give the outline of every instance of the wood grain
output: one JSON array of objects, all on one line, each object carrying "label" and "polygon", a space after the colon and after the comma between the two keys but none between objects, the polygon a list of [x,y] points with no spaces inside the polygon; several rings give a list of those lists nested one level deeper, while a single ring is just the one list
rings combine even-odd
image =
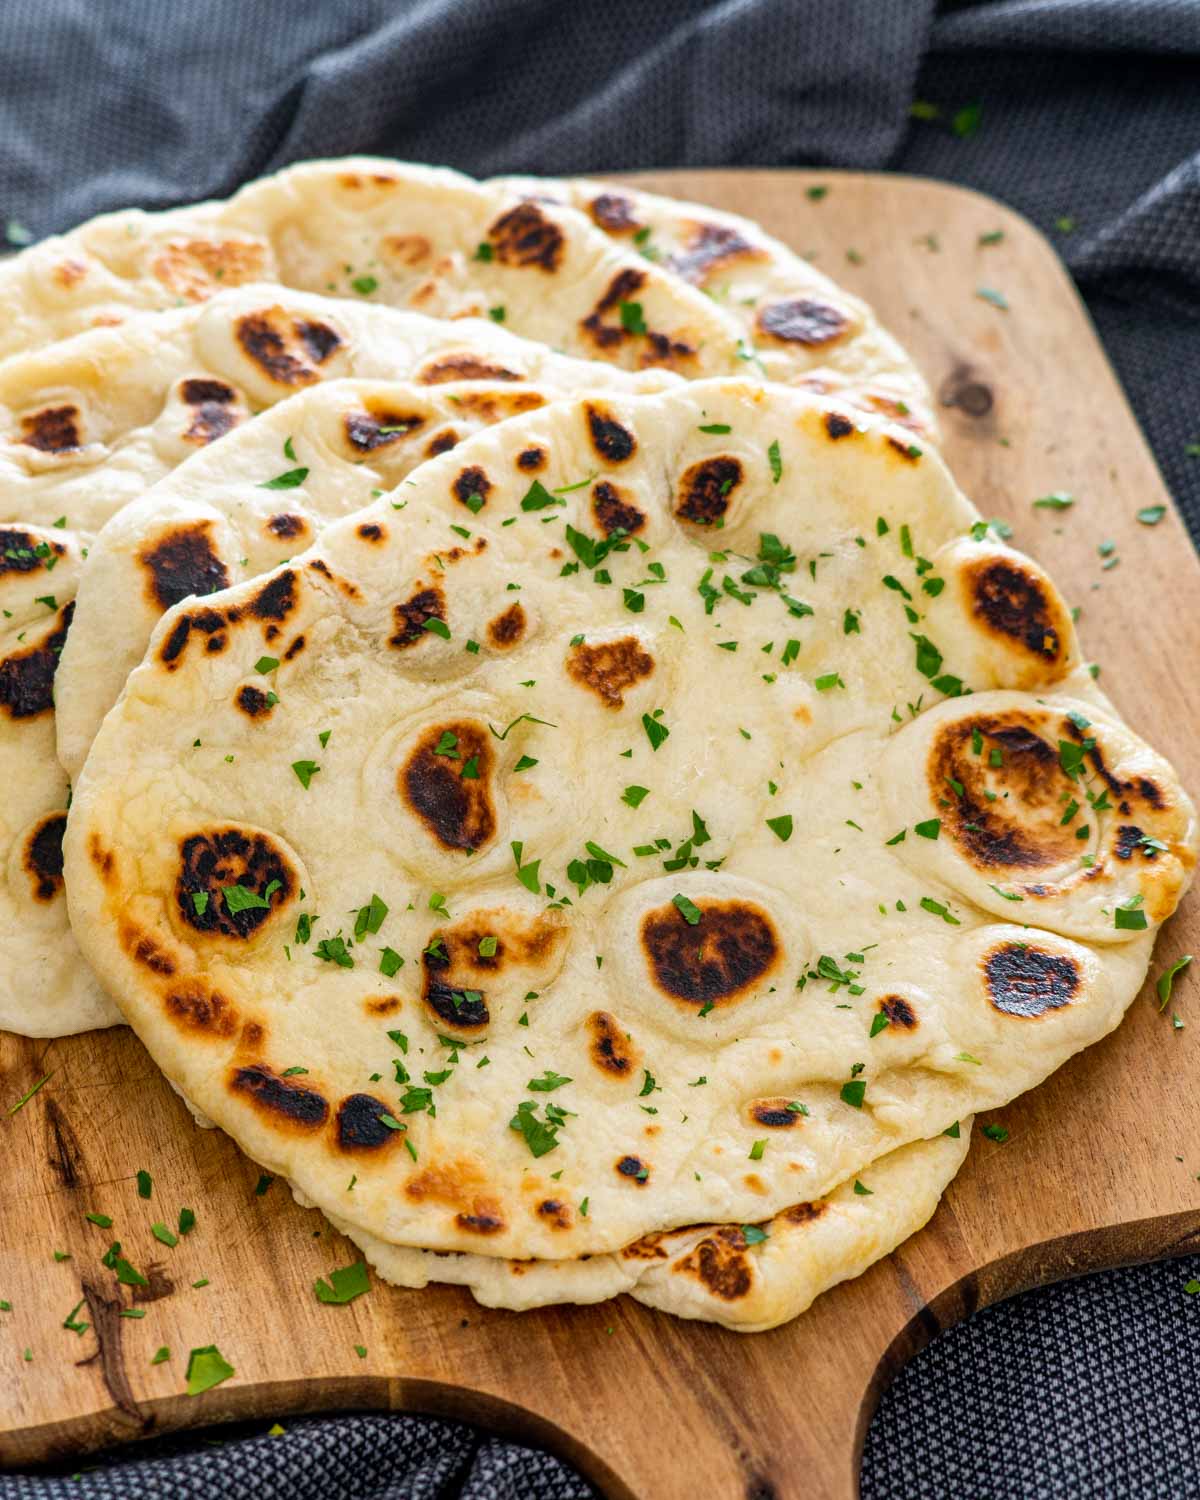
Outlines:
[{"label": "wood grain", "polygon": [[[555,1448],[612,1497],[843,1500],[854,1494],[861,1443],[876,1399],[898,1366],[939,1328],[1012,1291],[1097,1267],[1200,1249],[1200,1075],[1193,981],[1173,1005],[1190,1024],[1177,1031],[1144,992],[1119,1031],[995,1117],[1012,1131],[1007,1145],[980,1140],[929,1227],[865,1276],[828,1294],[792,1326],[750,1337],[669,1319],[627,1301],[517,1315],[485,1311],[455,1289],[408,1293],[380,1286],[346,1308],[317,1303],[312,1280],[350,1259],[350,1248],[278,1185],[256,1197],[257,1172],[219,1132],[199,1132],[135,1040],[121,1031],[43,1044],[0,1036],[0,1101],[9,1106],[46,1072],[52,1079],[15,1117],[1,1116],[0,1296],[13,1304],[0,1318],[0,1461],[9,1465],[80,1453],[120,1439],[229,1419],[336,1408],[411,1409],[467,1418]],[[1081,608],[1082,641],[1121,711],[1200,789],[1200,733],[1182,687],[1200,659],[1200,566],[1176,515],[1151,528],[1136,521],[1137,508],[1166,500],[1161,480],[1068,278],[1047,243],[1016,215],[980,195],[925,180],[834,173],[744,171],[651,174],[648,185],[750,214],[872,302],[924,367],[943,403],[947,458],[984,514],[1003,516]],[[138,1266],[156,1265],[143,1320],[120,1318],[115,1281],[97,1259],[115,1237]],[[182,1394],[188,1350],[213,1342],[237,1368],[236,1378],[197,1399]],[[1200,945],[1200,905],[1191,898],[1161,936],[1155,967]],[[197,1211],[197,1227],[174,1251],[158,1245],[148,1229],[186,1204]],[[1031,500],[1056,489],[1078,497],[1070,513],[1033,510]],[[1121,564],[1103,571],[1097,544],[1112,540]],[[152,1201],[137,1197],[136,1168],[153,1173]],[[82,1336],[59,1326],[81,1297]],[[977,296],[982,285],[1003,293],[1007,312]],[[112,1215],[112,1231],[87,1223],[88,1210]],[[149,1364],[164,1343],[172,1359]],[[805,188],[829,185],[819,202]]]}]

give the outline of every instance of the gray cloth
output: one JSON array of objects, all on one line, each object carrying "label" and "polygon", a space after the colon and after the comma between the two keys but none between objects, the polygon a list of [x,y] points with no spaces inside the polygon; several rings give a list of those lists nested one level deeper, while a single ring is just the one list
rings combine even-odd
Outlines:
[{"label": "gray cloth", "polygon": [[[0,10],[0,214],[42,235],[119,205],[157,207],[230,191],[246,178],[304,157],[362,150],[451,164],[472,171],[584,172],[655,166],[812,165],[899,169],[965,183],[1012,203],[1052,236],[1076,278],[1194,536],[1200,529],[1200,410],[1200,5],[1194,0],[981,0],[933,7],[932,0],[614,0],[422,0],[418,3],[240,0],[9,0]],[[1175,1265],[1116,1273],[1033,1294],[980,1314],[917,1357],[886,1397],[868,1438],[863,1483],[866,1500],[905,1500],[926,1495],[1002,1500],[1035,1497],[1200,1495],[1200,1427],[1189,1407],[1200,1373],[1200,1298],[1183,1294],[1184,1270]],[[191,1451],[178,1443],[152,1461],[125,1458],[77,1481],[0,1476],[0,1498],[188,1496],[306,1500],[334,1497],[574,1500],[587,1489],[554,1459],[429,1419],[363,1416],[295,1422],[284,1439],[250,1438]],[[981,105],[974,133],[952,128],[957,110]],[[932,123],[909,119],[913,98],[940,106]]]}]

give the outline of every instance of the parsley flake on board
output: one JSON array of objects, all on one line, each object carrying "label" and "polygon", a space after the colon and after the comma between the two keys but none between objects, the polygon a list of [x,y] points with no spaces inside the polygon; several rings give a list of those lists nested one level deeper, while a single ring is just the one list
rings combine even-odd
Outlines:
[{"label": "parsley flake on board", "polygon": [[224,1382],[236,1373],[235,1369],[221,1354],[216,1344],[192,1349],[190,1353],[186,1376],[186,1393],[190,1396],[196,1396]]},{"label": "parsley flake on board", "polygon": [[323,1303],[335,1305],[344,1305],[370,1290],[366,1262],[353,1262],[348,1266],[330,1271],[328,1280],[318,1277],[314,1283],[314,1290],[317,1300]]},{"label": "parsley flake on board", "polygon": [[1182,956],[1167,968],[1156,980],[1156,990],[1159,1000],[1159,1012],[1163,1011],[1171,998],[1173,986],[1175,978],[1189,966],[1193,960],[1192,955],[1188,954]]}]

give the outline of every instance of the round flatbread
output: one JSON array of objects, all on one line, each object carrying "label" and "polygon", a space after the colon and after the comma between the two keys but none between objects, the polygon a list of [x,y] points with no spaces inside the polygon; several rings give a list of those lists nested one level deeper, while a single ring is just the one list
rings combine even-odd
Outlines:
[{"label": "round flatbread", "polygon": [[62,528],[0,526],[0,776],[8,792],[0,805],[0,1028],[37,1036],[53,1036],[115,1023],[120,1018],[83,963],[67,926],[63,885],[62,841],[68,797],[66,783],[55,757],[53,690],[55,669],[71,618],[73,596],[82,565],[82,541]]},{"label": "round flatbread", "polygon": [[516,332],[573,354],[634,368],[662,365],[692,378],[745,372],[845,389],[845,398],[935,431],[928,389],[906,355],[880,327],[869,309],[744,219],[634,191],[535,179],[481,184],[457,172],[374,158],[306,162],[247,185],[230,199],[150,214],[134,210],[107,215],[30,248],[0,268],[0,356],[27,349],[135,311],[170,308],[246,281],[273,281],[301,290],[361,298],[447,317],[492,315]]},{"label": "round flatbread", "polygon": [[39,243],[0,266],[0,355],[26,350],[140,310],[160,310],[203,300],[222,289],[253,281],[421,311],[436,317],[494,317],[516,332],[576,355],[635,368],[655,365],[698,377],[735,369],[740,331],[738,320],[684,281],[606,237],[582,214],[563,206],[525,202],[448,169],[356,157],[299,164],[247,185],[230,199],[155,213],[128,210],[99,217],[66,234]]},{"label": "round flatbread", "polygon": [[[972,1125],[969,1117],[937,1138],[902,1147],[864,1168],[862,1177],[844,1183],[818,1201],[795,1204],[765,1222],[751,1225],[699,1225],[644,1237],[614,1253],[573,1260],[536,1261],[401,1248],[334,1221],[362,1250],[379,1275],[393,1284],[417,1289],[439,1281],[466,1286],[482,1305],[517,1311],[558,1303],[595,1303],[624,1293],[649,1306],[678,1316],[714,1322],[738,1332],[762,1332],[800,1315],[824,1291],[861,1273],[925,1225],[966,1155]],[[550,1214],[563,1212],[568,1205],[552,1197],[539,1206]]]},{"label": "round flatbread", "polygon": [[[109,520],[92,543],[76,597],[74,621],[57,672],[58,759],[71,777],[77,777],[101,721],[118,696],[164,610],[188,595],[202,596],[266,571],[310,546],[327,522],[368,505],[373,495],[393,488],[422,460],[449,450],[480,428],[538,407],[571,389],[583,388],[597,369],[602,389],[615,372],[549,355],[545,361],[554,381],[485,381],[429,386],[397,381],[338,381],[316,386],[269,410],[180,466]],[[466,470],[457,480],[461,519],[469,525],[486,500],[487,480]],[[545,456],[531,450],[523,460],[531,479],[545,466]],[[656,372],[624,378],[641,385],[669,383],[672,377]]]},{"label": "round flatbread", "polygon": [[930,392],[902,347],[879,323],[872,309],[752,221],[737,215],[636,188],[582,179],[567,180],[515,177],[494,180],[520,198],[564,203],[584,213],[607,235],[702,290],[742,324],[744,352],[755,369],[772,379],[836,397],[864,411],[883,414],[925,436],[937,436],[937,424]]},{"label": "round flatbread", "polygon": [[[0,1026],[30,1035],[64,1035],[121,1020],[78,955],[62,897],[61,836],[70,789],[94,732],[162,607],[273,565],[313,540],[304,500],[310,466],[323,473],[322,457],[343,456],[341,508],[329,487],[320,492],[334,514],[370,498],[370,458],[390,485],[431,450],[452,446],[458,436],[572,390],[659,389],[676,381],[664,370],[634,373],[566,357],[473,319],[454,323],[272,288],[246,287],[218,295],[211,302],[85,334],[0,365],[0,536],[6,537],[0,588],[14,593],[0,630],[0,756],[23,793],[0,818],[0,947],[16,956],[0,976]],[[223,501],[171,512],[137,555],[137,579],[121,574],[103,545],[93,553],[90,534],[134,499],[143,526],[155,510],[153,482],[194,455],[208,458],[232,440],[246,461],[245,482]],[[250,416],[299,391],[319,389],[328,376],[352,373],[411,375],[409,419],[402,423],[385,398],[332,418],[351,425],[317,432],[302,456],[289,444],[290,424],[270,429],[259,447]],[[134,642],[97,640],[122,615]],[[50,862],[54,877],[30,874]]]},{"label": "round flatbread", "polygon": [[[1195,859],[1192,805],[1163,761],[1145,759],[1165,835],[1119,856],[1106,835],[1121,806],[1099,798],[1115,715],[1078,661],[1069,612],[1040,568],[994,540],[935,455],[896,427],[857,424],[840,406],[737,380],[689,384],[658,395],[567,400],[480,433],[411,474],[399,493],[328,527],[314,551],[269,575],[168,613],[94,744],[68,820],[66,874],[72,920],[84,951],[170,1080],[254,1156],[339,1220],[399,1246],[566,1260],[697,1222],[753,1223],[826,1194],[867,1162],[1014,1096],[1116,1025],[1143,978],[1172,870],[1178,894]],[[998,921],[965,879],[910,864],[908,842],[970,832],[915,801],[900,829],[889,801],[896,757],[924,755],[926,719],[970,703],[965,691],[1014,693],[1067,723],[1091,720],[1077,753],[1056,750],[1064,792],[1082,792],[1098,829],[1090,881],[1114,914],[1101,942],[1064,933],[1060,906],[1023,890]],[[1043,788],[1000,764],[985,789],[1004,787],[1004,826],[1044,827]],[[455,485],[469,468],[487,477],[486,505],[466,519]],[[995,566],[1010,580],[999,610],[985,585]],[[534,446],[547,456],[535,483],[519,461]],[[551,1196],[569,1207],[551,1221],[536,1206]]]},{"label": "round flatbread", "polygon": [[350,376],[408,379],[427,387],[468,379],[515,383],[526,380],[562,381],[567,388],[660,388],[672,378],[659,370],[634,375],[600,364],[571,359],[477,319],[451,323],[417,314],[265,286],[247,286],[216,295],[208,302],[86,333],[0,363],[0,521],[54,525],[90,534],[171,469],[266,408],[322,381]]}]

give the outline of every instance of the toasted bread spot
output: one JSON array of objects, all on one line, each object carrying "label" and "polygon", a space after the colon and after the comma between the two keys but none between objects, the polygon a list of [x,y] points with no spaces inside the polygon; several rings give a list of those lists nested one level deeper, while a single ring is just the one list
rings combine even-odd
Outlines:
[{"label": "toasted bread spot", "polygon": [[727,269],[734,261],[756,261],[769,258],[767,251],[754,245],[732,226],[709,223],[697,223],[691,226],[691,231],[684,249],[671,256],[666,263],[670,270],[695,285],[703,285],[715,271]]},{"label": "toasted bread spot", "polygon": [[594,692],[606,707],[620,709],[624,703],[624,692],[654,671],[654,661],[636,637],[631,636],[590,646],[585,642],[571,648],[566,661],[567,674],[576,682]]},{"label": "toasted bread spot", "polygon": [[83,444],[80,408],[72,404],[59,404],[22,417],[20,443],[42,452],[58,454],[81,451]]},{"label": "toasted bread spot", "polygon": [[30,879],[33,897],[38,902],[49,903],[63,890],[63,858],[62,841],[66,823],[66,813],[53,813],[40,819],[26,839],[22,864]]},{"label": "toasted bread spot", "polygon": [[147,583],[152,602],[165,611],[189,596],[204,596],[228,587],[229,579],[225,565],[216,552],[211,539],[212,521],[204,520],[175,527],[138,551],[138,561],[148,574]]},{"label": "toasted bread spot", "polygon": [[434,585],[424,588],[419,587],[406,602],[393,605],[395,632],[389,639],[389,645],[399,649],[411,647],[429,638],[430,634],[425,628],[425,621],[433,619],[445,621],[446,615],[445,595],[439,587]]},{"label": "toasted bread spot", "polygon": [[490,1022],[490,1014],[483,990],[476,987],[459,987],[450,982],[453,959],[444,938],[440,945],[435,941],[421,954],[424,972],[423,999],[439,1022],[456,1030],[471,1032],[479,1031]]},{"label": "toasted bread spot", "polygon": [[1068,1005],[1074,1000],[1080,989],[1081,976],[1075,960],[1067,955],[1048,952],[1031,944],[1006,943],[990,951],[983,960],[985,988],[992,1007],[1006,1015],[1023,1018],[1033,1018]]},{"label": "toasted bread spot", "polygon": [[384,1115],[394,1118],[388,1105],[371,1095],[358,1093],[345,1097],[338,1106],[336,1121],[336,1137],[338,1146],[345,1152],[374,1151],[386,1146],[404,1133],[383,1122]]},{"label": "toasted bread spot", "polygon": [[198,302],[206,299],[216,291],[264,278],[267,267],[267,248],[259,242],[240,240],[215,241],[174,239],[168,242],[152,264],[152,273],[171,292],[187,301]]},{"label": "toasted bread spot", "polygon": [[[237,939],[247,939],[266,921],[273,911],[288,901],[297,883],[289,859],[276,842],[265,834],[246,832],[236,827],[215,827],[187,837],[180,844],[179,871],[175,887],[177,905],[182,919],[195,931]],[[247,891],[267,904],[243,906]],[[236,896],[228,894],[232,888],[241,888]]]},{"label": "toasted bread spot", "polygon": [[213,1038],[229,1038],[238,1030],[239,1014],[235,1006],[217,990],[211,988],[198,979],[183,979],[167,990],[163,1003],[167,1016],[184,1030]]},{"label": "toasted bread spot", "polygon": [[702,526],[711,526],[724,517],[729,507],[731,494],[742,481],[743,471],[740,461],[730,456],[720,456],[698,461],[687,469],[678,483],[675,512],[678,518]]},{"label": "toasted bread spot", "polygon": [[439,357],[423,367],[416,378],[419,384],[430,385],[471,380],[521,381],[522,375],[468,353],[458,353]]},{"label": "toasted bread spot", "polygon": [[837,440],[852,435],[855,430],[854,422],[843,414],[836,412],[827,412],[824,419],[826,431],[831,440]]},{"label": "toasted bread spot", "polygon": [[235,337],[243,351],[273,383],[288,389],[298,389],[318,381],[322,373],[320,368],[343,343],[342,337],[329,325],[312,320],[293,321],[279,306],[261,312],[246,314],[236,324]]},{"label": "toasted bread spot", "polygon": [[343,427],[349,445],[357,452],[366,454],[391,445],[423,427],[426,419],[421,415],[384,409],[347,412],[343,418]]},{"label": "toasted bread spot", "polygon": [[623,463],[632,457],[637,447],[636,436],[607,411],[597,405],[587,402],[585,409],[590,440],[596,453],[605,463],[614,464]]},{"label": "toasted bread spot", "polygon": [[749,1113],[752,1121],[769,1128],[788,1129],[796,1127],[802,1122],[803,1116],[799,1110],[791,1107],[794,1101],[781,1097],[756,1100],[750,1105]]},{"label": "toasted bread spot", "polygon": [[501,1232],[506,1226],[500,1206],[495,1200],[482,1200],[474,1213],[459,1212],[455,1217],[455,1224],[462,1231],[487,1236]]},{"label": "toasted bread spot", "polygon": [[1069,627],[1061,607],[1048,589],[1038,570],[1017,560],[986,558],[967,564],[963,571],[963,581],[974,620],[986,632],[994,635],[1049,664],[1060,662],[1065,657]]},{"label": "toasted bread spot", "polygon": [[903,441],[889,434],[886,438],[887,445],[906,462],[914,464],[920,460],[923,450],[914,443]]},{"label": "toasted bread spot", "polygon": [[782,952],[771,920],[761,909],[742,900],[715,900],[703,897],[698,903],[700,918],[694,925],[688,922],[673,902],[646,914],[641,925],[641,941],[654,981],[663,993],[688,1005],[717,1006],[742,997],[778,965]]},{"label": "toasted bread spot", "polygon": [[363,522],[356,529],[356,533],[361,539],[372,543],[379,544],[386,540],[386,529],[377,522]]},{"label": "toasted bread spot", "polygon": [[752,1286],[751,1266],[746,1254],[746,1241],[741,1229],[735,1226],[721,1226],[701,1241],[673,1266],[674,1273],[693,1275],[714,1297],[726,1302],[738,1301],[748,1295]]},{"label": "toasted bread spot", "polygon": [[209,378],[188,378],[181,383],[180,392],[183,401],[193,409],[189,424],[183,434],[184,440],[203,447],[231,431],[241,421],[241,413],[237,410],[238,392],[226,382]]},{"label": "toasted bread spot", "polygon": [[0,660],[0,706],[13,720],[23,720],[54,711],[53,691],[54,678],[74,610],[73,600],[59,611],[55,628],[38,643]]},{"label": "toasted bread spot", "polygon": [[104,847],[98,834],[93,831],[88,836],[88,857],[97,870],[103,883],[110,885],[115,867],[115,854]]},{"label": "toasted bread spot", "polygon": [[385,1016],[395,1014],[403,1007],[403,999],[397,995],[367,997],[364,1001],[364,1010],[371,1016]]},{"label": "toasted bread spot", "polygon": [[329,1116],[329,1105],[324,1096],[310,1085],[279,1076],[267,1064],[257,1063],[247,1067],[238,1067],[231,1070],[229,1084],[230,1091],[247,1099],[266,1122],[276,1127],[284,1126],[302,1132],[309,1132],[322,1128]]},{"label": "toasted bread spot", "polygon": [[260,589],[251,600],[248,607],[250,614],[257,619],[284,622],[297,606],[297,576],[290,568],[275,576]]},{"label": "toasted bread spot", "polygon": [[573,1216],[570,1207],[560,1199],[548,1198],[538,1204],[535,1211],[538,1217],[551,1228],[557,1230],[567,1230],[572,1226]]},{"label": "toasted bread spot", "polygon": [[614,1077],[623,1078],[631,1076],[637,1065],[639,1053],[631,1040],[613,1015],[604,1011],[595,1011],[587,1018],[586,1026],[590,1034],[589,1055],[598,1069]]},{"label": "toasted bread spot", "polygon": [[171,630],[159,651],[159,658],[168,671],[176,670],[183,656],[192,632],[198,632],[205,640],[205,649],[212,654],[224,649],[227,643],[225,614],[209,609],[203,609],[192,613],[183,614]]},{"label": "toasted bread spot", "polygon": [[592,493],[592,510],[598,525],[607,537],[618,531],[632,535],[643,529],[646,523],[646,517],[639,509],[623,500],[620,491],[608,481],[599,481],[594,485]]},{"label": "toasted bread spot", "polygon": [[488,1179],[479,1162],[469,1157],[459,1157],[423,1167],[409,1178],[404,1187],[405,1196],[418,1203],[430,1201],[467,1211],[473,1207],[481,1192],[488,1184]]},{"label": "toasted bread spot", "polygon": [[252,719],[262,718],[269,714],[274,706],[267,694],[253,685],[244,685],[238,690],[235,701],[239,709]]},{"label": "toasted bread spot", "polygon": [[783,1211],[781,1216],[786,1222],[797,1225],[806,1225],[814,1222],[824,1215],[828,1207],[827,1201],[823,1200],[812,1202],[805,1202],[794,1205]]},{"label": "toasted bread spot", "polygon": [[89,272],[86,263],[72,257],[68,257],[54,266],[51,273],[52,278],[56,284],[65,290],[71,290],[83,280]]},{"label": "toasted bread spot", "polygon": [[[470,720],[439,722],[425,730],[398,775],[400,796],[422,822],[427,831],[445,849],[471,851],[484,846],[495,834],[496,816],[491,787],[495,760],[487,730]],[[438,753],[437,745],[449,736],[454,736],[453,753]]]},{"label": "toasted bread spot", "polygon": [[[1073,824],[1062,824],[1064,794],[1074,787],[1061,769],[1057,745],[1042,736],[1048,716],[1037,710],[1012,709],[999,714],[962,717],[941,726],[930,748],[926,771],[930,794],[941,815],[943,833],[949,833],[960,853],[977,868],[987,872],[1049,869],[1073,861],[1080,851]],[[973,739],[976,732],[982,737],[982,753],[974,752]],[[996,750],[1003,763],[991,767],[991,751]]]},{"label": "toasted bread spot", "polygon": [[280,513],[269,518],[266,524],[266,529],[273,535],[281,539],[289,540],[302,536],[308,529],[308,522],[303,516],[291,513]]},{"label": "toasted bread spot", "polygon": [[537,446],[532,446],[525,449],[517,456],[516,463],[519,468],[526,472],[539,472],[544,468],[547,460],[545,450]]},{"label": "toasted bread spot", "polygon": [[454,429],[446,429],[432,436],[425,449],[426,457],[433,457],[453,449],[459,442],[459,436]]},{"label": "toasted bread spot", "polygon": [[176,965],[173,958],[155,936],[128,919],[122,919],[118,929],[122,945],[133,961],[161,977],[171,977],[176,971]]},{"label": "toasted bread spot", "polygon": [[487,627],[488,640],[493,649],[506,650],[518,643],[525,633],[527,626],[527,617],[522,605],[517,601],[490,622]]},{"label": "toasted bread spot", "polygon": [[622,1177],[633,1181],[640,1187],[644,1187],[649,1180],[650,1168],[642,1159],[634,1155],[626,1154],[617,1160],[615,1164],[615,1171]]},{"label": "toasted bread spot", "polygon": [[552,220],[548,219],[539,204],[526,200],[500,216],[487,231],[488,240],[493,247],[497,261],[502,264],[520,267],[534,267],[548,273],[556,272],[561,261],[564,241],[563,233]]},{"label": "toasted bread spot", "polygon": [[[688,364],[697,352],[696,347],[683,340],[674,339],[653,329],[637,334],[626,328],[619,316],[620,305],[633,299],[646,281],[646,273],[635,267],[626,267],[617,273],[592,310],[581,322],[582,331],[599,349],[608,350],[637,339],[645,340],[641,361],[642,365],[674,367]],[[612,314],[617,314],[617,321],[608,321]]]},{"label": "toasted bread spot", "polygon": [[471,508],[468,503],[476,495],[486,505],[488,498],[494,487],[485,472],[477,466],[471,466],[463,470],[453,481],[452,488],[455,498],[462,504]]},{"label": "toasted bread spot", "polygon": [[886,1016],[891,1026],[903,1030],[912,1031],[918,1027],[918,1018],[910,1002],[901,996],[892,994],[882,998],[878,1006],[879,1013]]},{"label": "toasted bread spot", "polygon": [[407,267],[416,266],[429,257],[432,248],[431,243],[425,236],[417,234],[386,235],[381,243],[385,258],[395,264]]},{"label": "toasted bread spot", "polygon": [[65,554],[66,548],[61,542],[48,542],[26,531],[7,527],[0,527],[0,579],[9,574],[22,574],[46,567],[48,562],[52,568],[57,559]]},{"label": "toasted bread spot", "polygon": [[605,192],[597,195],[588,205],[588,210],[594,222],[608,233],[632,232],[641,227],[634,211],[633,201],[622,194]]},{"label": "toasted bread spot", "polygon": [[820,347],[834,342],[844,335],[849,325],[846,316],[838,309],[828,304],[805,298],[797,298],[770,304],[760,309],[757,316],[757,324],[761,333],[779,342],[796,343],[809,347]]}]

